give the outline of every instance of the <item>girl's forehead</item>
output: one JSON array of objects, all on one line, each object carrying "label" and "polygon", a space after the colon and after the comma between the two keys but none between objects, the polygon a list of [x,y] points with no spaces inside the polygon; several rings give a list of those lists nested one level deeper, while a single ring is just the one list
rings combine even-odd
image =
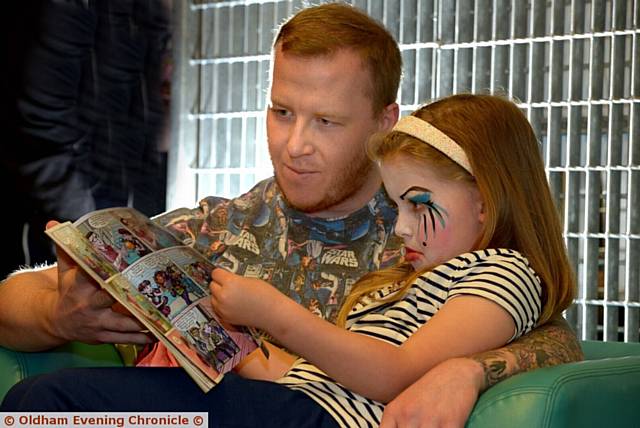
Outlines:
[{"label": "girl's forehead", "polygon": [[411,154],[403,152],[399,152],[382,158],[379,163],[381,167],[384,167],[394,169],[400,168],[408,170],[412,170],[418,172],[424,172],[429,174],[427,175],[438,175],[438,167],[433,162],[423,158],[420,158]]},{"label": "girl's forehead", "polygon": [[446,184],[446,180],[427,162],[418,160],[407,155],[397,155],[380,161],[380,171],[385,184],[390,184],[404,186],[412,185],[430,188],[427,184],[436,185]]}]

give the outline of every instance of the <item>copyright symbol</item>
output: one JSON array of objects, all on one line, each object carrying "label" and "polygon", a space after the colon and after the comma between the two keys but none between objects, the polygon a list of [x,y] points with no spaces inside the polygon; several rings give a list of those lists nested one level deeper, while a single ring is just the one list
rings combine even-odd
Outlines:
[{"label": "copyright symbol", "polygon": [[11,426],[14,424],[15,420],[13,416],[5,416],[4,421],[5,425],[7,426]]},{"label": "copyright symbol", "polygon": [[203,423],[203,417],[199,416],[195,416],[193,420],[194,424],[197,426],[201,426]]}]

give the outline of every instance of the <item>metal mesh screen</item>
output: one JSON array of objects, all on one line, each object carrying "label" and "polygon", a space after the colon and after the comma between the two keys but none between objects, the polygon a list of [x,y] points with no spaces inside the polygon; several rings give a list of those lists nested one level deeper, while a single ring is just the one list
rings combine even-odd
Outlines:
[{"label": "metal mesh screen", "polygon": [[[640,48],[639,44],[640,0],[477,0],[437,1],[401,0],[356,0],[351,3],[383,22],[401,44],[405,74],[398,98],[405,113],[418,107],[423,101],[459,92],[477,91],[506,93],[516,98],[530,120],[540,140],[550,185],[563,218],[566,241],[579,281],[579,297],[565,315],[583,339],[639,341],[640,324]],[[174,120],[174,145],[170,154],[169,207],[190,206],[205,195],[235,196],[249,189],[257,181],[272,174],[264,128],[265,95],[268,83],[269,52],[275,27],[304,4],[299,1],[175,1],[177,78],[173,92]]]}]

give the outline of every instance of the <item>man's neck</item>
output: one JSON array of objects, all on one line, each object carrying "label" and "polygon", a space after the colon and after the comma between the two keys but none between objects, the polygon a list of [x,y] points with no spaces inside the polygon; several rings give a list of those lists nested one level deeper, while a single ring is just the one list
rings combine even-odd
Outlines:
[{"label": "man's neck", "polygon": [[337,219],[346,217],[366,206],[380,189],[382,183],[377,172],[371,174],[371,176],[358,191],[345,200],[335,205],[317,212],[307,213],[308,217],[313,217],[325,219]]}]

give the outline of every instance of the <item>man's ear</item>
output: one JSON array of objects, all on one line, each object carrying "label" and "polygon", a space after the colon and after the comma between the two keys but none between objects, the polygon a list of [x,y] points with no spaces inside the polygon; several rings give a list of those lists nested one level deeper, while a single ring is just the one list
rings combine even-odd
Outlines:
[{"label": "man's ear", "polygon": [[394,102],[394,103],[387,105],[383,110],[380,115],[379,124],[379,132],[386,132],[391,130],[398,120],[399,116],[399,108],[398,104]]}]

